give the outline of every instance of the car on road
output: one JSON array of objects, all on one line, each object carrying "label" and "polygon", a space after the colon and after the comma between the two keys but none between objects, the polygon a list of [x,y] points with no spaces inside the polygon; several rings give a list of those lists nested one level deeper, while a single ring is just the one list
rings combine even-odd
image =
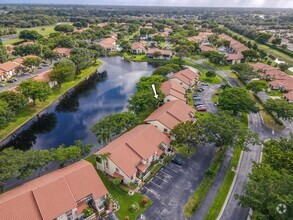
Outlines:
[{"label": "car on road", "polygon": [[205,90],[203,88],[199,88],[195,91],[202,92]]},{"label": "car on road", "polygon": [[182,165],[183,163],[182,159],[179,158],[175,156],[171,161],[176,164],[178,165]]},{"label": "car on road", "polygon": [[197,107],[197,111],[206,112],[207,110],[207,108],[203,106],[199,106],[201,107]]},{"label": "car on road", "polygon": [[210,84],[203,82],[202,85],[204,86],[208,86]]}]

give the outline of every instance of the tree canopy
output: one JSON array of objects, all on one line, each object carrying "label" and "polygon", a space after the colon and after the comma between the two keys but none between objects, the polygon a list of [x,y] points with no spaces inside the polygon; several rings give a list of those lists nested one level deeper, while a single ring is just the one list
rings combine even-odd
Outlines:
[{"label": "tree canopy", "polygon": [[72,81],[75,77],[75,69],[74,67],[69,65],[65,66],[62,66],[58,65],[56,66],[55,66],[51,74],[50,75],[50,79],[53,81],[57,81],[57,83],[61,86],[62,83]]},{"label": "tree canopy", "polygon": [[19,37],[20,39],[29,40],[35,41],[43,37],[43,36],[36,31],[34,30],[22,30],[21,32],[20,30]]},{"label": "tree canopy", "polygon": [[292,121],[293,119],[293,105],[289,103],[284,100],[276,99],[268,99],[264,104],[264,110],[271,114],[275,114],[278,118],[285,119],[285,120]]},{"label": "tree canopy", "polygon": [[37,99],[40,101],[45,101],[48,97],[50,93],[50,89],[48,83],[44,81],[28,80],[24,81],[22,81],[17,88],[25,97],[30,98],[33,100],[34,106]]},{"label": "tree canopy", "polygon": [[249,82],[246,87],[249,90],[254,91],[252,92],[257,93],[269,88],[269,85],[267,81],[263,80],[255,80],[250,82]]},{"label": "tree canopy", "polygon": [[238,112],[243,112],[247,113],[252,112],[256,112],[259,110],[258,109],[255,102],[250,98],[249,93],[246,89],[242,88],[231,87],[233,88],[228,88],[223,90],[223,91],[219,96],[219,98],[218,102],[221,109],[224,110],[232,111],[235,116]]}]

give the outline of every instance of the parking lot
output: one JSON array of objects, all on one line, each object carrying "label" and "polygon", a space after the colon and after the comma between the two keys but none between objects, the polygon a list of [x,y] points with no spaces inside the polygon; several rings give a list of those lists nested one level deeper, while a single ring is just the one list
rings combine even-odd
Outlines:
[{"label": "parking lot", "polygon": [[148,197],[153,201],[153,205],[143,214],[140,219],[150,219],[170,220],[168,219],[184,220],[183,213],[183,208],[189,197],[200,183],[206,170],[209,166],[215,152],[215,146],[208,144],[198,146],[197,153],[190,159],[182,157],[184,156],[176,155],[183,160],[183,165],[178,165],[172,162],[162,168],[140,191],[143,194]]}]

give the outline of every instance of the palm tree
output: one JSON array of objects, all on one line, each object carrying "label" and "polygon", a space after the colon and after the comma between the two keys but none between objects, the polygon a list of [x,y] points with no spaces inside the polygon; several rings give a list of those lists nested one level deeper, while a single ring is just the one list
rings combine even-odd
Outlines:
[{"label": "palm tree", "polygon": [[111,137],[109,136],[111,136],[109,130],[105,129],[103,129],[99,130],[96,134],[97,138],[98,138],[98,142],[100,145],[102,142],[104,147],[107,142],[108,144],[108,140],[109,141]]},{"label": "palm tree", "polygon": [[97,156],[103,161],[104,167],[104,172],[106,172],[106,168],[105,164],[107,164],[105,162],[109,157],[111,154],[112,153],[107,152],[99,155]]}]

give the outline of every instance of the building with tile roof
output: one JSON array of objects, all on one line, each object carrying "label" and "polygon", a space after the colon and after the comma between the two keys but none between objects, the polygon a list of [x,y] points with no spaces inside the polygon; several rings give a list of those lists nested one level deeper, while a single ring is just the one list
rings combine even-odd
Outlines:
[{"label": "building with tile roof", "polygon": [[178,82],[180,84],[186,89],[187,89],[195,85],[198,81],[199,77],[199,73],[196,72],[190,69],[184,69],[170,76],[169,79],[172,81]]},{"label": "building with tile roof", "polygon": [[96,156],[108,154],[108,158],[106,160],[101,157],[98,157],[97,162],[97,168],[116,178],[120,178],[123,183],[128,184],[132,182],[134,183],[138,183],[145,178],[150,174],[147,168],[164,153],[168,151],[170,142],[170,138],[165,134],[161,132],[154,126],[149,124],[147,125],[140,125],[125,133],[111,142],[103,148],[95,153]]},{"label": "building with tile roof", "polygon": [[183,123],[189,120],[193,120],[194,118],[195,109],[191,107],[187,104],[184,102],[180,100],[175,100],[177,101],[173,101],[167,102],[163,105],[157,109],[144,120],[146,123],[151,124],[158,128],[161,132],[168,133],[177,125],[181,123]]},{"label": "building with tile roof", "polygon": [[30,181],[18,187],[0,195],[0,219],[11,220],[16,220],[20,219],[25,220],[46,220],[79,219],[83,216],[82,210],[88,206],[94,209],[98,212],[104,210],[104,205],[105,197],[108,192],[92,164],[86,161],[82,160],[63,168],[52,172],[43,176]]},{"label": "building with tile roof", "polygon": [[165,95],[164,102],[172,101],[176,100],[180,100],[186,102],[186,91],[184,87],[179,83],[175,81],[169,80],[164,82],[163,82],[160,87],[161,90],[164,95]]}]

